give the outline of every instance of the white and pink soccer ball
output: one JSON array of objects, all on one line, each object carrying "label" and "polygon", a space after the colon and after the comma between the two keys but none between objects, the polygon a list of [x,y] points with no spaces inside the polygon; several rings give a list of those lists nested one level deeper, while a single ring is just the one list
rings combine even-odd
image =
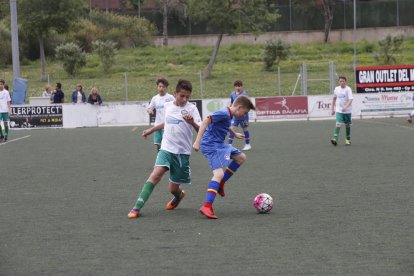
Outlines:
[{"label": "white and pink soccer ball", "polygon": [[255,208],[258,212],[262,214],[267,213],[271,211],[273,207],[273,199],[269,194],[263,193],[259,193],[255,198],[253,202],[253,204]]}]

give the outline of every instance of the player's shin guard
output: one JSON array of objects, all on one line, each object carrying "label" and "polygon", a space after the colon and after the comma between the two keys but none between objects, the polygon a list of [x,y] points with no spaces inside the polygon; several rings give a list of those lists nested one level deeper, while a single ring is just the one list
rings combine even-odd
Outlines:
[{"label": "player's shin guard", "polygon": [[334,131],[334,138],[337,140],[338,137],[340,132],[340,127],[336,127]]},{"label": "player's shin guard", "polygon": [[250,144],[250,137],[248,129],[247,131],[244,131],[245,141],[246,144]]},{"label": "player's shin guard", "polygon": [[205,203],[204,205],[207,207],[211,207],[214,201],[219,188],[219,183],[216,181],[211,180],[208,185],[208,189],[207,191]]},{"label": "player's shin guard", "polygon": [[220,186],[222,182],[223,184],[228,181],[231,176],[237,171],[240,166],[237,162],[233,160],[225,170],[223,178],[220,184]]},{"label": "player's shin guard", "polygon": [[144,205],[150,196],[155,186],[155,184],[151,182],[147,181],[144,185],[139,196],[137,200],[134,208],[140,210]]},{"label": "player's shin guard", "polygon": [[347,140],[351,140],[351,128],[350,127],[346,127],[346,138]]}]

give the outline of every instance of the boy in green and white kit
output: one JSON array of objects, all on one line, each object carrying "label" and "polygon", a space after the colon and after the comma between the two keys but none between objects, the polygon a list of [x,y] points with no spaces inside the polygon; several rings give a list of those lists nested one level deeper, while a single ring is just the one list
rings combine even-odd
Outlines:
[{"label": "boy in green and white kit", "polygon": [[346,131],[346,136],[345,145],[351,145],[351,137],[352,111],[352,104],[353,98],[352,91],[350,87],[346,85],[347,79],[343,76],[339,76],[339,83],[340,85],[336,87],[334,91],[334,95],[332,103],[332,115],[336,114],[336,126],[334,132],[334,136],[331,140],[331,143],[335,146],[337,145],[340,129],[342,125],[345,125]]},{"label": "boy in green and white kit", "polygon": [[[174,97],[170,94],[167,91],[169,84],[168,80],[164,78],[159,78],[156,82],[157,86],[158,94],[154,96],[151,100],[149,105],[147,109],[147,114],[154,114],[155,110],[155,120],[154,125],[158,125],[164,122],[164,104],[167,102],[174,101]],[[159,151],[161,144],[163,133],[163,128],[154,132],[154,144],[156,145],[157,151]]]},{"label": "boy in green and white kit", "polygon": [[8,138],[9,128],[9,116],[11,113],[11,98],[9,92],[4,88],[4,84],[5,84],[4,80],[0,79],[0,143],[4,141],[5,142],[6,142]]},{"label": "boy in green and white kit", "polygon": [[145,138],[152,133],[160,129],[164,128],[164,135],[162,141],[160,150],[157,155],[154,168],[148,179],[145,183],[137,200],[135,205],[128,214],[128,219],[138,218],[145,203],[146,203],[156,184],[159,183],[165,173],[169,170],[170,174],[169,184],[170,192],[175,196],[166,205],[166,210],[171,210],[175,209],[186,194],[180,187],[181,184],[191,184],[191,180],[189,159],[192,149],[193,129],[198,131],[201,120],[197,107],[189,102],[192,89],[191,81],[183,80],[179,80],[174,93],[175,100],[172,102],[168,102],[164,104],[165,118],[165,122],[143,131],[143,137]]}]

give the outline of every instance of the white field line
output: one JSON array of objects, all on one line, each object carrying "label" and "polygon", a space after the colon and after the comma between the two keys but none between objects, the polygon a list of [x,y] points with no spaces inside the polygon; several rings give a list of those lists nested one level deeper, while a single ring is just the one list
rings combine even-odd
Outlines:
[{"label": "white field line", "polygon": [[26,136],[21,137],[11,140],[6,141],[8,142],[2,143],[1,142],[0,146],[6,145],[6,144],[14,142],[20,140],[27,138],[28,138],[32,135],[28,135]]}]

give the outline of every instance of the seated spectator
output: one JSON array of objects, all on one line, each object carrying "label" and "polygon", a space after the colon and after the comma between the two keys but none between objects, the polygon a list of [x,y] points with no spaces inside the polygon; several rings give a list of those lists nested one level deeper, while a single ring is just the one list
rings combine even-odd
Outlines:
[{"label": "seated spectator", "polygon": [[96,87],[93,87],[91,90],[91,94],[90,94],[88,99],[88,103],[95,105],[100,105],[102,104],[102,100],[100,94],[99,96],[98,91]]},{"label": "seated spectator", "polygon": [[78,104],[85,103],[86,101],[86,97],[84,91],[83,93],[83,88],[81,84],[77,84],[76,86],[76,90],[72,92],[72,103],[76,103]]}]

